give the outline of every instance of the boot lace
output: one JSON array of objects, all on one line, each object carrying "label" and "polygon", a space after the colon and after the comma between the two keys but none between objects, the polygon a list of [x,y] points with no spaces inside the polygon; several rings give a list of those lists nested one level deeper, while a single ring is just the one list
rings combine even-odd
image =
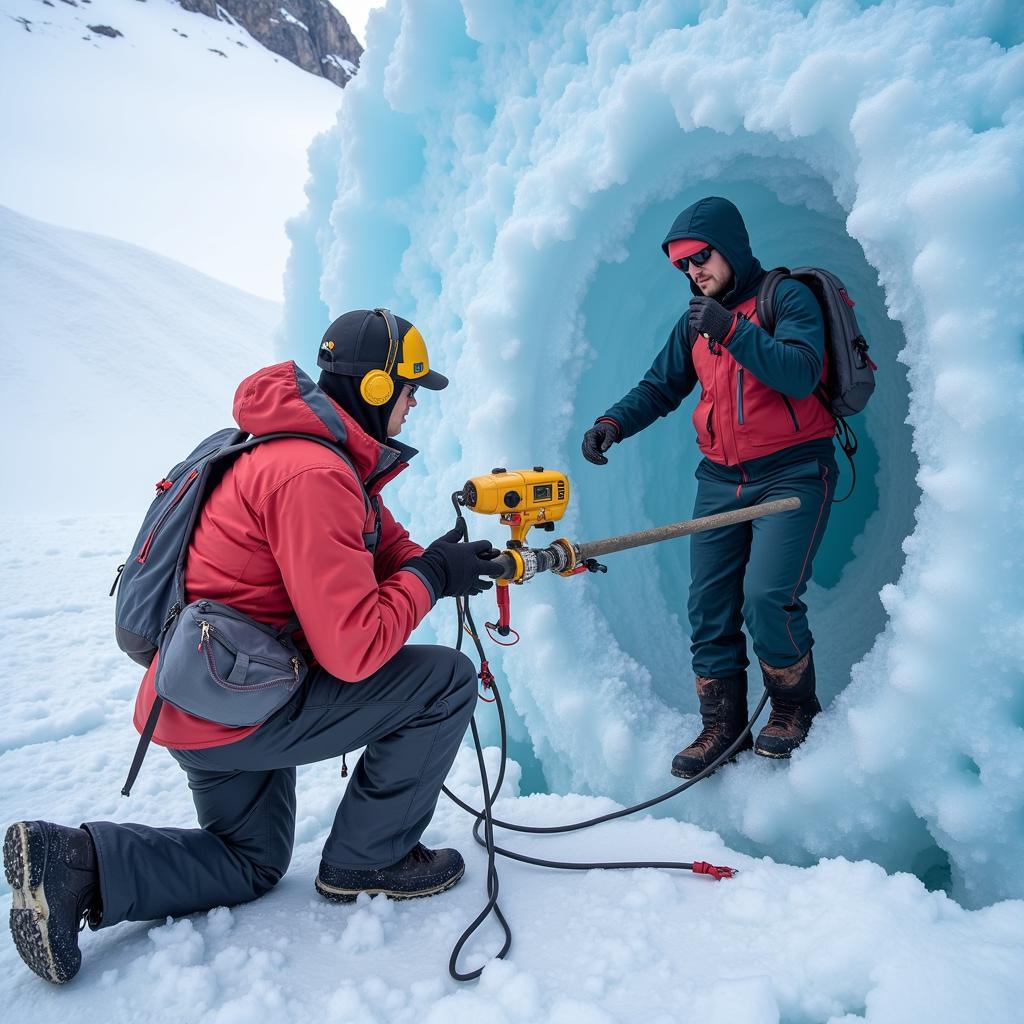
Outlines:
[{"label": "boot lace", "polygon": [[766,724],[766,730],[774,729],[783,732],[789,732],[801,727],[800,719],[804,707],[804,703],[775,698],[772,703],[772,707],[768,722]]},{"label": "boot lace", "polygon": [[432,863],[436,853],[426,847],[421,843],[419,843],[409,852],[408,859],[415,862],[426,863]]},{"label": "boot lace", "polygon": [[701,755],[706,755],[710,749],[714,746],[719,738],[720,729],[717,724],[709,727],[707,725],[698,736],[689,746],[687,749]]}]

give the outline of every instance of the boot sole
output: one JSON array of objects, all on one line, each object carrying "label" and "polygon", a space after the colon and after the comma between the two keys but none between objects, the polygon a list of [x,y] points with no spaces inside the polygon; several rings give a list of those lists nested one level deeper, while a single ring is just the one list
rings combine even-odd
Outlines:
[{"label": "boot sole", "polygon": [[784,753],[773,752],[754,746],[754,752],[756,755],[772,759],[790,759],[791,757],[792,751]]},{"label": "boot sole", "polygon": [[[678,778],[688,780],[696,777],[706,770],[706,766],[689,773],[685,773],[678,771],[674,768],[670,768],[671,775]],[[729,764],[735,763],[737,759],[735,755],[715,768],[707,777],[709,778],[722,768]]]},{"label": "boot sole", "polygon": [[326,899],[332,902],[343,903],[354,903],[360,894],[365,893],[371,896],[382,895],[392,900],[407,900],[434,896],[452,887],[462,878],[465,868],[463,867],[456,875],[429,889],[412,892],[404,892],[382,888],[370,888],[346,889],[329,886],[318,877],[315,881],[315,887],[318,893]]},{"label": "boot sole", "polygon": [[12,907],[10,913],[10,928],[18,953],[29,968],[43,979],[56,984],[64,984],[77,973],[79,964],[68,965],[61,963],[51,944],[48,927],[50,913],[45,891],[42,883],[45,863],[45,836],[31,836],[26,822],[19,822],[10,826],[5,836],[3,848],[4,872],[12,893]]},{"label": "boot sole", "polygon": [[[719,770],[729,764],[735,763],[740,754],[751,750],[752,746],[745,745],[739,750],[717,767],[714,772],[710,772],[709,778]],[[684,773],[679,771],[674,768],[670,768],[670,772],[672,776],[683,779],[693,779],[708,767],[704,766],[690,773]]]}]

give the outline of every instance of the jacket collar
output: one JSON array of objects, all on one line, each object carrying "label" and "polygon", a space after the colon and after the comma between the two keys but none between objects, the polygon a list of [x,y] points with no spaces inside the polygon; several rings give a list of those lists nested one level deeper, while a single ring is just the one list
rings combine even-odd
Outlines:
[{"label": "jacket collar", "polygon": [[417,450],[392,438],[383,445],[364,431],[353,418],[291,360],[258,370],[240,384],[236,393],[234,407],[235,418],[241,428],[256,436],[279,431],[292,431],[316,435],[336,442],[346,450],[365,487],[378,489],[404,469]]}]

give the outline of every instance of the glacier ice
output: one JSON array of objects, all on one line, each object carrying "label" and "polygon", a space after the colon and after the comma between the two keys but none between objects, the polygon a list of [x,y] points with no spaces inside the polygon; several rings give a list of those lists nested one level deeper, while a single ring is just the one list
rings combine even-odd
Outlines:
[{"label": "glacier ice", "polygon": [[[683,409],[617,449],[603,471],[584,463],[577,447],[584,428],[642,374],[689,297],[658,246],[675,212],[702,194],[723,194],[741,206],[761,262],[827,264],[848,282],[880,369],[877,397],[854,424],[862,441],[856,494],[835,509],[807,597],[827,711],[790,765],[748,758],[687,794],[664,812],[717,829],[733,847],[805,864],[827,856],[868,857],[891,869],[911,870],[972,906],[1024,893],[1024,627],[1018,522],[1023,507],[1021,314],[1024,19],[1016,5],[980,0],[947,3],[766,0],[436,2],[429,6],[395,0],[369,17],[366,58],[344,97],[336,128],[312,148],[308,210],[292,222],[282,352],[309,366],[320,325],[344,309],[387,304],[416,322],[453,385],[437,402],[422,401],[408,433],[423,455],[392,490],[412,535],[428,540],[448,525],[450,492],[493,465],[557,465],[570,473],[575,497],[563,532],[582,541],[688,517],[698,453]],[[514,707],[513,736],[527,786],[605,794],[626,802],[668,787],[667,761],[694,726],[686,619],[687,547],[680,543],[614,556],[607,578],[537,581],[513,596],[523,643],[495,655]],[[451,640],[452,624],[436,611],[423,631]],[[497,524],[478,520],[470,528],[499,541]]]}]

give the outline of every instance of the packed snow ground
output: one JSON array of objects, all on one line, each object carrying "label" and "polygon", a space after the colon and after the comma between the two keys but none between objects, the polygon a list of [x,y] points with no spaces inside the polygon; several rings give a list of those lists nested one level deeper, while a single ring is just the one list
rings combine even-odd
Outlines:
[{"label": "packed snow ground", "polygon": [[[98,233],[146,247],[255,294],[280,300],[287,245],[284,222],[302,208],[307,146],[316,133],[330,128],[343,94],[337,87],[266,50],[240,27],[183,10],[174,0],[92,0],[75,4],[62,0],[0,0],[0,135],[5,153],[0,161],[0,203],[47,222]],[[116,28],[121,37],[98,35],[89,25]]]},{"label": "packed snow ground", "polygon": [[[1007,902],[972,913],[906,874],[888,875],[875,864],[833,859],[804,870],[729,851],[717,836],[685,822],[643,817],[566,838],[508,837],[511,848],[562,858],[708,860],[742,869],[730,882],[665,871],[555,872],[502,862],[502,903],[516,935],[509,960],[488,965],[479,984],[461,988],[446,977],[450,948],[484,902],[485,857],[470,838],[470,818],[443,797],[424,839],[431,845],[456,845],[468,858],[466,879],[446,895],[405,904],[365,899],[350,909],[328,904],[311,887],[322,844],[344,785],[337,760],[299,770],[296,848],[290,870],[274,892],[255,903],[165,923],[129,924],[82,936],[83,972],[65,988],[49,986],[23,967],[10,940],[0,941],[0,989],[19,1020],[198,1021],[227,1024],[253,1019],[340,1024],[639,1024],[700,1020],[706,1024],[773,1024],[779,1020],[839,1024],[1006,1022],[1015,1019],[1024,995],[1024,902]],[[194,816],[184,775],[167,753],[153,747],[130,800],[118,795],[137,737],[129,724],[139,672],[114,646],[107,589],[138,524],[129,516],[83,516],[0,519],[0,661],[5,667],[0,683],[0,822],[39,817],[75,824],[84,820],[126,820],[194,828]],[[549,825],[612,810],[612,801],[571,795],[515,797],[516,769],[497,813],[508,820]],[[480,790],[474,755],[464,748],[448,783],[478,805]],[[501,940],[492,924],[471,944],[460,966],[477,967]],[[481,703],[476,716],[485,720],[495,712]],[[701,784],[721,793],[720,780]]]}]

